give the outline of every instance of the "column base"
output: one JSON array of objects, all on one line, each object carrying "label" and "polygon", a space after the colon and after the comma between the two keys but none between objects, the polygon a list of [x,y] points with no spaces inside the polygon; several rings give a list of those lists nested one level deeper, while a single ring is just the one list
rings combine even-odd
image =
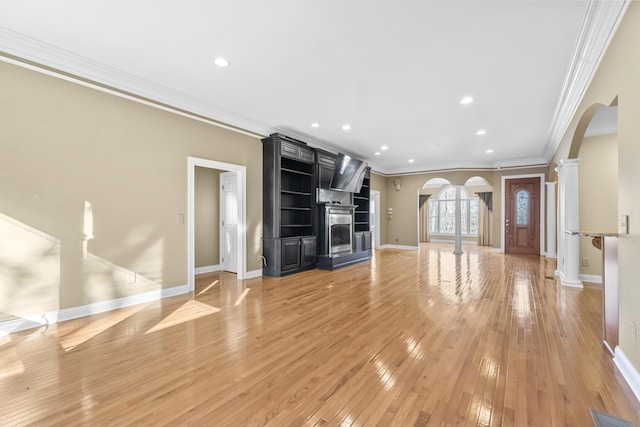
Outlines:
[{"label": "column base", "polygon": [[569,280],[561,279],[560,282],[561,285],[567,287],[575,288],[579,289],[583,289],[583,284],[581,280],[573,281]]},{"label": "column base", "polygon": [[454,250],[453,253],[456,254],[462,254],[465,253],[461,250]]}]

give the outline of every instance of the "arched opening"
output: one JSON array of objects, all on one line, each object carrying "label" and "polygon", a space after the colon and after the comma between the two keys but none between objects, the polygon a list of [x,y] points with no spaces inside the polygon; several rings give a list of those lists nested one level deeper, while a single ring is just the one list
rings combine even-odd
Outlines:
[{"label": "arched opening", "polygon": [[418,211],[418,242],[427,242],[431,241],[431,236],[429,230],[430,215],[429,206],[429,199],[438,194],[441,188],[452,185],[450,181],[444,178],[438,177],[429,180],[423,185],[419,192]]},{"label": "arched opening", "polygon": [[[575,145],[578,147],[577,156],[580,160],[578,164],[579,206],[580,230],[607,231],[615,232],[617,228],[618,208],[618,109],[617,105],[609,106],[600,105],[591,118],[580,143]],[[602,276],[602,257],[601,250],[593,246],[591,237],[585,236],[580,236],[580,276],[582,280],[590,282],[601,282]]]},{"label": "arched opening", "polygon": [[[456,187],[447,179],[440,177],[429,179],[421,188],[419,198],[419,242],[442,242],[453,243],[455,238],[456,198]],[[468,244],[476,244],[491,245],[491,225],[492,220],[487,207],[492,205],[491,199],[492,189],[487,180],[480,176],[474,176],[466,180],[465,185],[460,187],[460,227],[462,241]]]},{"label": "arched opening", "polygon": [[557,271],[563,285],[581,287],[583,282],[603,282],[603,298],[604,342],[612,353],[618,343],[619,331],[617,268],[617,238],[608,233],[616,233],[618,213],[618,131],[617,97],[609,106],[594,104],[584,112],[575,131],[567,160],[561,160],[559,167],[559,191],[558,240],[559,246]]}]

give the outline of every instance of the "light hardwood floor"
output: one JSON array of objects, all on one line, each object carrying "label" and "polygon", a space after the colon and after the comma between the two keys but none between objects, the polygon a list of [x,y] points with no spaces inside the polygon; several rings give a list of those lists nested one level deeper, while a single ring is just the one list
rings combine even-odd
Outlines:
[{"label": "light hardwood floor", "polygon": [[472,425],[489,426],[591,426],[590,407],[640,423],[640,406],[601,343],[601,290],[591,286],[581,291],[559,287],[552,277],[555,261],[533,256],[505,256],[481,247],[465,247],[463,256],[452,255],[452,245],[423,245],[420,251],[378,250],[372,261],[331,272],[316,270],[280,279],[262,278],[241,282],[230,273],[212,273],[198,278],[196,293],[10,335],[0,339],[0,425],[97,425],[316,426],[333,425],[372,426]]}]

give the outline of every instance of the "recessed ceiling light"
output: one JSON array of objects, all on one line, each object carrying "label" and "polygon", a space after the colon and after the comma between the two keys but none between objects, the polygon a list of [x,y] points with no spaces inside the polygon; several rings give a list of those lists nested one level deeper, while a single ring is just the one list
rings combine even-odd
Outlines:
[{"label": "recessed ceiling light", "polygon": [[313,123],[310,125],[314,128],[318,128],[319,126],[319,124],[317,123]]},{"label": "recessed ceiling light", "polygon": [[462,104],[469,104],[473,102],[473,98],[469,96],[466,96],[462,98],[460,102]]},{"label": "recessed ceiling light", "polygon": [[481,129],[477,131],[476,134],[477,135],[484,135],[488,132],[486,130],[482,129]]},{"label": "recessed ceiling light", "polygon": [[491,149],[489,149],[485,151],[488,155],[489,154],[493,153],[493,150]]},{"label": "recessed ceiling light", "polygon": [[347,131],[351,129],[351,126],[349,124],[345,124],[342,126],[342,130]]},{"label": "recessed ceiling light", "polygon": [[382,154],[380,152],[376,152],[375,151],[374,155],[378,156]]},{"label": "recessed ceiling light", "polygon": [[409,159],[408,162],[410,163],[414,163],[415,160],[413,159]]},{"label": "recessed ceiling light", "polygon": [[222,57],[219,57],[214,60],[215,65],[216,65],[220,67],[225,68],[230,66],[230,62],[226,59]]},{"label": "recessed ceiling light", "polygon": [[388,148],[388,146],[384,145],[385,146],[381,146],[381,150],[387,150]]}]

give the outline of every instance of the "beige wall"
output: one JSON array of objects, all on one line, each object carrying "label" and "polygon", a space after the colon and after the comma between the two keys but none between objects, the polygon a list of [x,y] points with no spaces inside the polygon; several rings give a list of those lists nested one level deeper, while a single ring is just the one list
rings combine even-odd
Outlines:
[{"label": "beige wall", "polygon": [[[606,231],[617,231],[617,217],[618,199],[617,195],[618,163],[618,148],[617,135],[604,136],[585,138],[581,145],[579,153],[580,158],[578,175],[579,179],[579,218],[581,230]],[[594,247],[590,237],[582,236],[580,242],[581,274],[602,276],[602,252]],[[586,259],[588,266],[583,265]]]},{"label": "beige wall", "polygon": [[[431,179],[438,177],[446,179],[454,185],[462,185],[470,178],[476,176],[484,177],[493,189],[493,232],[492,241],[495,248],[502,248],[501,236],[502,176],[517,175],[542,174],[546,172],[545,168],[525,168],[510,170],[472,170],[437,172],[431,172],[418,174],[386,177],[386,188],[387,194],[386,201],[387,207],[393,208],[393,218],[387,221],[387,243],[392,245],[413,246],[418,246],[418,195],[425,192],[422,188],[425,183]],[[400,190],[396,190],[395,185],[396,180],[401,182]],[[435,190],[427,192],[435,195]]]},{"label": "beige wall", "polygon": [[380,211],[378,214],[380,221],[380,240],[379,244],[383,245],[387,244],[387,197],[386,178],[383,176],[372,171],[370,175],[370,189],[375,190],[380,192]]},{"label": "beige wall", "polygon": [[260,268],[262,207],[262,150],[260,140],[114,96],[89,88],[5,63],[0,63],[0,230],[3,234],[0,256],[0,312],[4,318],[28,315],[87,304],[187,284],[187,223],[178,224],[177,215],[187,215],[187,157],[192,156],[247,166],[247,267],[249,271]]},{"label": "beige wall", "polygon": [[220,258],[219,251],[220,246],[219,227],[220,202],[219,197],[220,170],[211,169],[202,167],[195,167],[195,231],[194,235],[195,245],[195,268],[204,267],[219,265]]},{"label": "beige wall", "polygon": [[636,371],[640,371],[640,345],[634,343],[629,332],[629,321],[640,326],[640,287],[637,282],[640,272],[640,201],[637,190],[640,186],[640,169],[637,164],[640,157],[640,121],[637,116],[640,112],[640,51],[637,46],[640,35],[640,2],[631,2],[626,14],[577,110],[561,143],[556,152],[550,168],[562,159],[567,158],[577,128],[582,128],[581,118],[589,108],[597,104],[610,105],[618,96],[618,181],[617,190],[619,215],[629,215],[629,234],[619,238],[619,303],[620,347],[635,367]]}]

